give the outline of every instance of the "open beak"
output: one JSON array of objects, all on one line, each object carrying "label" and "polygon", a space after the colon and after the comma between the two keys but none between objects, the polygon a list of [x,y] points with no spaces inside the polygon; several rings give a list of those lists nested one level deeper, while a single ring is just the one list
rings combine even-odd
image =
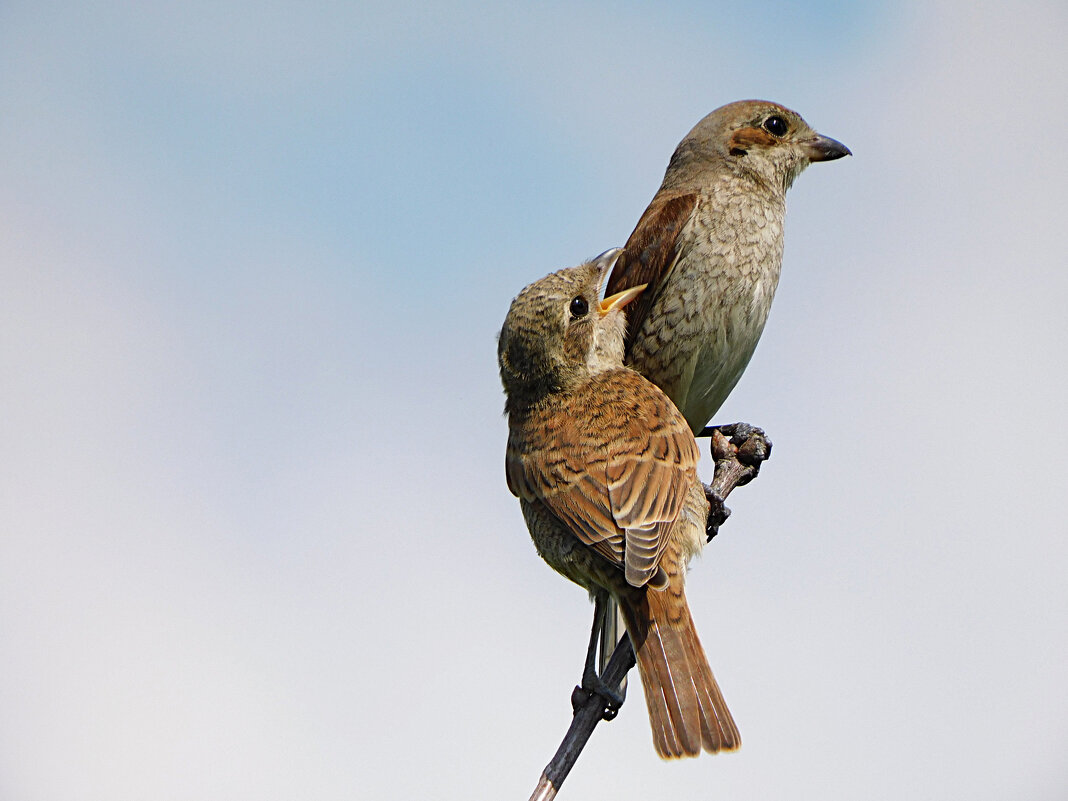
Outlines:
[{"label": "open beak", "polygon": [[804,142],[805,152],[810,162],[830,161],[852,154],[848,147],[834,139],[817,134],[814,138]]},{"label": "open beak", "polygon": [[606,315],[614,309],[623,307],[628,303],[637,298],[648,284],[643,284],[626,289],[602,300],[599,305],[599,312],[602,317]]}]

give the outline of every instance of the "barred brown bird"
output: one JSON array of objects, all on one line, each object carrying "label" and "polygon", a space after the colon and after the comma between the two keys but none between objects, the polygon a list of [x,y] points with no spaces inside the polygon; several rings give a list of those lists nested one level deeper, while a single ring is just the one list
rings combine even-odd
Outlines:
[{"label": "barred brown bird", "polygon": [[682,411],[694,433],[700,432],[736,385],[752,355],[763,330],[779,278],[782,260],[785,194],[797,176],[812,162],[835,160],[851,153],[843,144],[814,132],[797,113],[772,102],[752,100],[728,104],[707,115],[686,135],[673,154],[661,186],[634,229],[610,277],[606,291],[611,294],[636,285],[648,285],[641,297],[627,308],[626,362],[662,388]]},{"label": "barred brown bird", "polygon": [[[634,646],[658,755],[667,758],[737,748],[740,738],[698,639],[683,590],[687,561],[703,547],[708,503],[696,472],[699,451],[686,421],[663,391],[623,364],[624,306],[641,292],[637,286],[598,302],[600,285],[618,254],[616,249],[585,265],[556,272],[524,289],[513,302],[499,337],[498,357],[509,424],[506,470],[509,489],[520,498],[523,514],[538,552],[551,567],[589,591],[602,610],[609,596],[619,604]],[[589,658],[582,686],[603,691]]]}]

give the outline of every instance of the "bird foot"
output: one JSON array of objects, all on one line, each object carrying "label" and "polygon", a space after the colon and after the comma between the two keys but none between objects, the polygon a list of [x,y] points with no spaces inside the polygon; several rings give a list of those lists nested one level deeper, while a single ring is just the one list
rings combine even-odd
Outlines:
[{"label": "bird foot", "polygon": [[607,685],[596,673],[583,675],[582,685],[574,687],[571,698],[573,711],[578,712],[593,695],[599,696],[603,703],[603,708],[601,714],[603,720],[610,721],[616,717],[625,700],[625,692],[618,692]]},{"label": "bird foot", "polygon": [[710,507],[706,525],[707,542],[710,542],[719,532],[719,528],[731,514],[731,510],[725,505],[725,501],[710,484],[702,484]]},{"label": "bird foot", "polygon": [[[715,427],[725,438],[729,438],[728,442],[739,462],[753,469],[753,474],[749,480],[757,475],[761,464],[771,458],[772,444],[762,429],[746,423],[739,422]],[[713,458],[718,458],[715,452],[715,437],[713,443]]]}]

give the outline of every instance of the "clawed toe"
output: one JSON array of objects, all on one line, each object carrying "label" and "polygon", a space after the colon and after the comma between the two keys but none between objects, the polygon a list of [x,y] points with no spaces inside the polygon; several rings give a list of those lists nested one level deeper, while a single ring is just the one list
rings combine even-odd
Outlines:
[{"label": "clawed toe", "polygon": [[709,504],[709,512],[706,524],[707,541],[710,542],[719,532],[719,527],[730,517],[731,511],[726,505],[723,498],[709,485],[703,484],[704,491]]},{"label": "clawed toe", "polygon": [[586,702],[589,698],[595,695],[600,697],[604,704],[601,715],[604,720],[611,720],[616,717],[625,700],[625,694],[615,691],[595,675],[589,676],[584,676],[582,685],[574,688],[571,699],[574,713],[578,711]]},{"label": "clawed toe", "polygon": [[734,448],[739,461],[757,471],[762,463],[770,458],[772,449],[772,443],[762,429],[746,423],[740,422],[717,427],[724,437],[729,438],[729,443]]}]

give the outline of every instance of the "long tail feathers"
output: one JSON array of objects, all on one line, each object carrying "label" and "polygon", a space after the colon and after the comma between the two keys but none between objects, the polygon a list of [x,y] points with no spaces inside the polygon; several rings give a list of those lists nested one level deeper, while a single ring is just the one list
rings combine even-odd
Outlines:
[{"label": "long tail feathers", "polygon": [[737,749],[740,744],[739,734],[703,651],[681,589],[670,587],[666,591],[647,590],[638,605],[624,604],[623,611],[635,650],[652,727],[655,748],[662,758],[697,756],[702,749],[709,752]]}]

